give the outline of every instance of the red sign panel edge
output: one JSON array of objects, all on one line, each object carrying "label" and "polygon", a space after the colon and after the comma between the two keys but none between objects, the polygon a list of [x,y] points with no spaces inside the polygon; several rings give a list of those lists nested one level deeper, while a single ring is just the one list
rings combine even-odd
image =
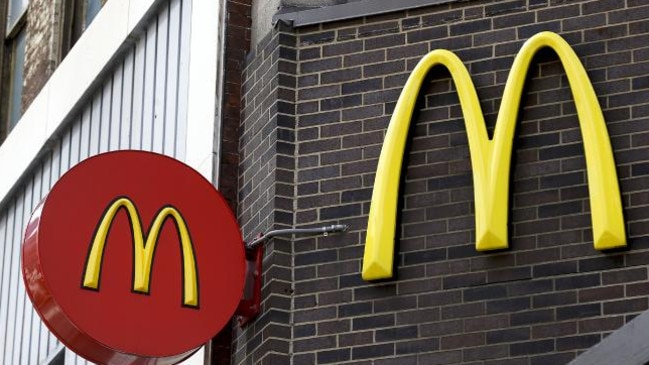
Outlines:
[{"label": "red sign panel edge", "polygon": [[198,350],[197,348],[176,356],[161,358],[151,358],[147,359],[136,355],[121,353],[94,340],[83,331],[74,325],[70,318],[66,316],[63,310],[52,295],[49,287],[46,282],[42,268],[38,245],[38,233],[41,211],[46,200],[47,196],[34,211],[27,226],[22,249],[23,279],[29,296],[38,313],[50,331],[62,342],[77,354],[98,354],[97,358],[87,358],[91,361],[101,363],[112,363],[145,365],[152,364],[175,364],[185,359]]},{"label": "red sign panel edge", "polygon": [[[190,349],[182,353],[170,354],[163,357],[150,357],[140,354],[130,354],[113,348],[94,339],[87,333],[76,325],[74,321],[65,312],[63,306],[55,299],[54,292],[48,283],[44,269],[42,254],[39,247],[39,231],[41,227],[42,215],[48,201],[49,193],[33,212],[25,231],[22,250],[23,278],[27,293],[41,319],[55,336],[70,349],[88,360],[99,363],[124,364],[175,364],[189,357],[201,347],[200,343],[196,348]],[[168,156],[150,152],[143,151],[123,150],[110,152],[93,156],[81,162],[69,171],[89,161],[101,156],[124,153],[138,153],[154,155],[171,160],[188,168],[218,193],[219,198],[227,205],[225,201],[212,184],[196,171],[185,164]],[[236,217],[229,211],[232,220],[236,225]],[[241,290],[243,292],[243,280]]]}]

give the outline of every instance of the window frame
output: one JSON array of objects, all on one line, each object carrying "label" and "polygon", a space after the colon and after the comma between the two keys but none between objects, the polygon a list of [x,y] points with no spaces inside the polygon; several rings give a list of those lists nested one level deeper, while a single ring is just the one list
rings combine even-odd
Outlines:
[{"label": "window frame", "polygon": [[[58,62],[61,62],[62,60],[89,26],[87,22],[87,16],[88,0],[63,0],[62,7],[60,37],[60,49]],[[105,4],[107,0],[98,0],[100,4],[99,12]]]},{"label": "window frame", "polygon": [[[16,49],[18,36],[24,36],[27,43],[29,37],[27,26],[27,21],[31,0],[26,0],[26,5],[16,19],[10,19],[11,4],[13,0],[0,0],[0,38],[3,42],[0,48],[0,111],[0,145],[4,141],[20,118],[15,119],[14,113],[16,108],[14,96],[16,86],[14,76],[16,57]],[[90,0],[62,0],[60,6],[60,21],[58,27],[58,42],[53,61],[59,64],[89,26],[87,15]],[[21,94],[18,106],[21,110],[17,113],[22,116],[24,106]],[[106,4],[107,0],[94,0],[100,6],[99,11]],[[23,82],[25,75],[23,68]],[[23,55],[23,67],[25,63]],[[20,87],[21,93],[25,93]]]},{"label": "window frame", "polygon": [[[16,29],[25,25],[27,13],[29,6],[30,0],[27,0],[27,4],[26,6],[17,17],[17,19],[12,23],[14,24],[8,23],[5,24],[6,30],[6,38],[11,38],[18,31],[20,31]],[[9,22],[8,21],[10,17],[9,11],[10,13],[10,5],[13,0],[6,0],[5,10],[3,13],[5,17],[5,22]]]},{"label": "window frame", "polygon": [[[0,143],[5,139],[12,128],[12,100],[14,89],[13,73],[15,60],[15,54],[16,42],[20,34],[27,31],[27,18],[29,6],[29,2],[15,22],[9,25],[9,10],[10,0],[0,1],[0,14],[2,14],[0,22],[0,36],[2,40],[2,46],[0,52],[0,79],[3,80],[0,86],[0,109],[4,111],[0,115]],[[20,104],[22,109],[22,95]],[[23,70],[23,79],[24,77],[24,68]]]},{"label": "window frame", "polygon": [[[8,57],[7,62],[9,71],[7,76],[7,106],[5,118],[5,127],[8,133],[17,124],[22,114],[22,99],[25,70],[25,51],[23,48],[22,57],[22,65],[21,80],[15,79],[15,71],[18,53],[17,49],[19,45],[19,39],[21,36],[25,37],[23,41],[26,43],[27,32],[26,25],[26,12],[24,12],[14,26],[9,34],[5,38],[5,43],[8,49]],[[21,82],[20,95],[14,95],[16,91],[16,82]],[[17,120],[13,120],[14,107],[19,108]],[[13,105],[14,97],[18,98],[18,105]]]}]

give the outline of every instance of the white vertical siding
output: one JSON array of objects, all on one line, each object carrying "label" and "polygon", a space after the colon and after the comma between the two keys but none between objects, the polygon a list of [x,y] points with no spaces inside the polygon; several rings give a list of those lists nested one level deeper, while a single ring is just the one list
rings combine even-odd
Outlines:
[{"label": "white vertical siding", "polygon": [[134,58],[134,52],[129,52],[126,56],[122,65],[122,72],[120,76],[122,83],[119,93],[121,97],[121,102],[119,107],[121,111],[120,136],[119,149],[127,149],[131,146],[130,141],[133,111],[131,107],[127,107],[132,101],[131,97],[133,90]]},{"label": "white vertical siding", "polygon": [[[186,136],[187,132],[188,97],[189,85],[189,76],[190,40],[186,35],[190,34],[191,24],[189,20],[191,17],[191,4],[188,2],[182,2],[178,10],[180,14],[180,26],[178,40],[178,69],[177,67],[178,79],[177,83],[178,87],[176,102],[176,134]],[[174,153],[185,153],[186,149],[186,138],[175,139],[175,146]]]},{"label": "white vertical siding", "polygon": [[[173,85],[178,85],[179,75],[178,66],[179,68],[179,57],[167,57],[166,70],[165,104],[164,119],[163,148],[163,153],[168,154],[175,153],[176,139],[171,137],[176,134],[178,120],[176,112],[179,96],[177,90]],[[181,41],[180,30],[181,17],[176,15],[181,12],[181,3],[175,1],[170,4],[167,25],[168,33],[168,40],[166,50],[168,54],[178,55],[180,42]]]},{"label": "white vertical siding", "polygon": [[[191,0],[169,0],[161,3],[157,14],[152,17],[132,46],[126,49],[90,95],[38,164],[27,174],[13,194],[0,209],[0,315],[0,364],[39,364],[59,348],[59,343],[41,322],[26,295],[20,271],[20,252],[22,237],[31,212],[62,174],[79,162],[97,153],[122,149],[138,149],[151,150],[184,159],[186,141],[187,69],[189,54],[189,28],[191,12]],[[68,351],[66,355],[66,364],[86,364],[84,360]]]},{"label": "white vertical siding", "polygon": [[130,101],[126,100],[125,106],[131,105],[131,123],[129,124],[130,132],[130,143],[129,148],[140,149],[142,138],[142,122],[144,95],[145,62],[146,42],[146,36],[143,36],[137,41],[134,53],[132,69],[133,70],[132,81],[133,85],[131,90]]}]

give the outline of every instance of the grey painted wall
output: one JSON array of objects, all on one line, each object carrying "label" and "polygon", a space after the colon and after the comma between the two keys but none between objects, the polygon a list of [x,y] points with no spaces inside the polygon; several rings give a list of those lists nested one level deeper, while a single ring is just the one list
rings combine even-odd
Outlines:
[{"label": "grey painted wall", "polygon": [[253,47],[260,42],[260,41],[265,35],[269,33],[272,28],[272,17],[279,9],[281,5],[281,0],[253,0],[252,5],[252,15],[251,38],[251,43]]}]

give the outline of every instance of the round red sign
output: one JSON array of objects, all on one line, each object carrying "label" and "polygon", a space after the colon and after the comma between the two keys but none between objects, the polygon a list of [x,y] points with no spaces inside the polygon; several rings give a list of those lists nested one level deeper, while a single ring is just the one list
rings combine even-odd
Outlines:
[{"label": "round red sign", "polygon": [[244,283],[245,256],[239,227],[225,200],[215,188],[197,172],[180,162],[160,154],[138,151],[118,151],[99,155],[81,162],[62,177],[33,214],[26,231],[23,248],[23,275],[28,293],[38,313],[53,333],[68,347],[89,360],[100,363],[131,364],[168,364],[178,362],[189,356],[227,324],[241,299]]}]

